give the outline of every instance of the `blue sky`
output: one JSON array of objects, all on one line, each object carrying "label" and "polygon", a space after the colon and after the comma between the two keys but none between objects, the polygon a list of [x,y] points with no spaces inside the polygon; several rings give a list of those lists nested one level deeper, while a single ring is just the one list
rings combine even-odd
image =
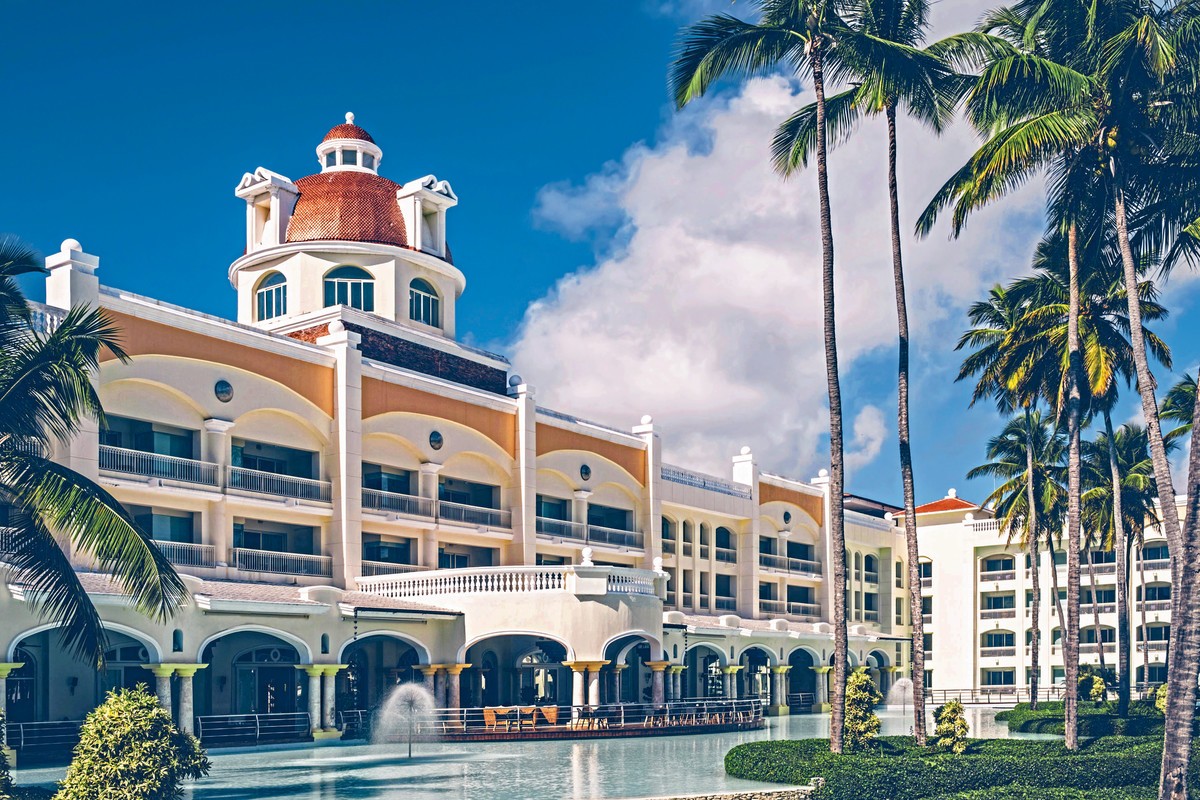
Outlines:
[{"label": "blue sky", "polygon": [[[101,4],[12,2],[4,5],[10,35],[1,78],[9,118],[0,135],[8,161],[0,227],[51,253],[69,236],[100,257],[102,282],[223,316],[235,314],[226,268],[242,252],[243,210],[232,191],[242,173],[261,165],[295,178],[317,171],[313,147],[350,110],[384,149],[383,174],[400,182],[431,173],[451,182],[461,201],[450,217],[449,239],[469,284],[457,310],[461,336],[510,354],[546,404],[628,426],[649,411],[665,431],[669,459],[723,472],[737,446],[751,444],[765,468],[809,478],[820,467],[825,441],[810,176],[781,184],[765,172],[766,140],[773,122],[811,98],[805,87],[777,79],[730,87],[680,116],[668,107],[664,73],[677,29],[706,10],[744,7],[719,0],[625,0],[591,4],[359,2],[341,5],[274,2],[152,6],[152,12],[115,14]],[[992,282],[1021,274],[1040,226],[1040,187],[1032,187],[980,217],[964,242],[948,243],[943,230],[910,250],[916,341],[914,416],[919,501],[939,498],[950,485],[976,498],[992,488],[963,481],[997,422],[988,410],[966,411],[966,388],[951,384],[965,307]],[[870,127],[833,161],[834,199],[845,300],[841,309],[852,490],[896,500],[891,290],[879,183],[882,141]],[[902,130],[902,178],[908,216],[970,151],[972,139],[961,129],[938,143],[916,129]],[[1183,279],[1167,294],[1176,318],[1161,330],[1176,348],[1178,366],[1191,369],[1200,355],[1190,282]],[[939,5],[934,20],[945,34],[976,18],[985,0],[955,0]]]}]

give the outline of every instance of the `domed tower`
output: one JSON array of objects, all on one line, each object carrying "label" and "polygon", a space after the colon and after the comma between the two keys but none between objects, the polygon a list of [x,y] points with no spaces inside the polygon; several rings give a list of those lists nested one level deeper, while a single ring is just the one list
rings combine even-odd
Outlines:
[{"label": "domed tower", "polygon": [[455,304],[465,287],[465,276],[453,265],[446,239],[446,214],[458,201],[449,184],[430,175],[401,185],[378,174],[384,152],[348,112],[345,122],[332,127],[315,149],[320,172],[294,181],[262,167],[244,175],[234,193],[246,203],[246,253],[231,265],[228,277],[238,293],[238,322],[284,333],[310,329],[335,317],[370,325],[372,318],[392,322],[430,336],[455,339]]}]

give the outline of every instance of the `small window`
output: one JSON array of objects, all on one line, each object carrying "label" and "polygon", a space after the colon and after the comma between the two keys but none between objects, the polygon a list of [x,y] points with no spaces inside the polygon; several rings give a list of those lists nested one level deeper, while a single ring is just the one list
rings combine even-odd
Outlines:
[{"label": "small window", "polygon": [[363,167],[370,169],[375,169],[375,158],[372,154],[364,153],[363,156]]},{"label": "small window", "polygon": [[325,156],[325,167],[332,167],[336,166],[336,151],[329,151]]},{"label": "small window", "polygon": [[343,305],[369,312],[374,312],[374,281],[370,273],[358,267],[350,266],[343,266],[334,269],[324,277],[324,299],[326,307]]},{"label": "small window", "polygon": [[357,151],[355,150],[346,149],[342,151],[343,157],[343,165],[357,165]]},{"label": "small window", "polygon": [[280,272],[272,272],[266,278],[262,280],[255,294],[256,306],[256,319],[260,321],[267,320],[286,315],[287,311],[286,298],[286,280]]},{"label": "small window", "polygon": [[440,300],[434,288],[427,281],[417,278],[410,283],[410,319],[435,327],[440,327]]}]

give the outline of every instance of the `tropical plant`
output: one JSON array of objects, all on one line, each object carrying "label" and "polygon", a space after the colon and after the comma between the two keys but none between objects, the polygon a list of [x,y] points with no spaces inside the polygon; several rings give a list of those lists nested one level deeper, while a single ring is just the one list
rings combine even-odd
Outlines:
[{"label": "tropical plant", "polygon": [[958,755],[966,751],[969,728],[962,703],[957,700],[951,700],[937,708],[935,713],[936,721],[935,735],[937,739],[937,746]]},{"label": "tropical plant", "polygon": [[103,348],[123,358],[115,328],[101,310],[72,308],[49,331],[37,328],[15,277],[41,270],[33,251],[13,238],[0,238],[0,504],[7,505],[10,536],[5,556],[10,582],[28,586],[28,595],[44,615],[59,623],[65,646],[94,663],[102,662],[106,639],[100,618],[56,536],[64,536],[74,550],[114,577],[140,611],[164,620],[186,597],[186,588],[171,565],[115,498],[94,482],[45,456],[54,441],[72,438],[86,417],[102,419],[103,413],[91,376],[98,369],[98,355]]},{"label": "tropical plant", "polygon": [[[915,715],[915,737],[922,746],[926,743],[924,644],[920,572],[910,428],[909,399],[910,336],[904,274],[897,171],[897,118],[900,111],[939,134],[952,115],[956,93],[965,83],[938,57],[922,49],[928,29],[929,0],[846,0],[840,6],[845,27],[838,35],[839,75],[853,86],[827,99],[827,117],[837,140],[846,138],[862,117],[884,115],[888,125],[888,184],[894,292],[898,324],[898,391],[897,424],[910,597],[912,672],[914,704],[921,711]],[[787,177],[807,166],[817,139],[817,103],[799,109],[777,129],[772,148],[776,171]]]},{"label": "tropical plant", "polygon": [[846,722],[844,747],[847,752],[856,752],[866,749],[877,737],[881,728],[881,723],[874,710],[875,706],[882,701],[882,696],[865,667],[859,667],[852,672],[847,684],[845,707]]},{"label": "tropical plant", "polygon": [[134,688],[114,691],[85,718],[72,762],[54,800],[174,800],[182,795],[182,781],[207,776],[210,764],[197,738],[178,730],[170,714],[142,684]]},{"label": "tropical plant", "polygon": [[834,245],[828,187],[827,142],[829,112],[826,96],[827,70],[836,77],[839,63],[838,38],[846,27],[830,0],[755,0],[759,21],[750,23],[726,14],[712,15],[684,29],[670,70],[669,85],[678,108],[706,94],[716,81],[726,76],[758,74],[782,68],[798,76],[811,76],[815,96],[813,148],[816,160],[822,260],[823,327],[830,421],[829,534],[833,583],[833,680],[831,690],[830,748],[834,753],[842,751],[848,658],[845,596],[844,465],[843,419],[837,348],[834,279]]},{"label": "tropical plant", "polygon": [[1160,414],[1161,418],[1174,423],[1176,427],[1165,436],[1169,440],[1177,440],[1190,435],[1193,429],[1193,422],[1196,412],[1196,379],[1190,375],[1186,375],[1168,391],[1163,403]]}]

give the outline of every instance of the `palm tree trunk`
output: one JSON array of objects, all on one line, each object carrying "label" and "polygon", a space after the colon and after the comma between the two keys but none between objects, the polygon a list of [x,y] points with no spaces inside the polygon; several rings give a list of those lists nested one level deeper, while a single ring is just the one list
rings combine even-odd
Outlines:
[{"label": "palm tree trunk", "polygon": [[[1197,588],[1196,574],[1200,566],[1200,543],[1195,542],[1191,533],[1200,527],[1200,449],[1194,437],[1190,451],[1185,491],[1187,500],[1184,528],[1184,545],[1179,556],[1172,552],[1173,571],[1178,598],[1173,592],[1171,632],[1168,646],[1166,727],[1159,795],[1160,800],[1188,800],[1187,775],[1191,752],[1197,681],[1196,676],[1200,668],[1200,634],[1194,602]],[[1200,431],[1200,401],[1193,411],[1192,431]],[[1164,507],[1162,511],[1164,518],[1177,518],[1175,507]]]},{"label": "palm tree trunk", "polygon": [[1112,482],[1113,514],[1113,547],[1116,554],[1117,592],[1117,642],[1118,716],[1127,716],[1130,700],[1130,679],[1131,675],[1129,629],[1130,621],[1129,598],[1129,576],[1128,553],[1123,514],[1122,481],[1110,409],[1105,408],[1103,414],[1108,442],[1109,463]]},{"label": "palm tree trunk", "polygon": [[1093,626],[1092,624],[1093,635],[1096,641],[1099,661],[1099,665],[1101,672],[1105,672],[1106,664],[1100,626],[1100,615],[1099,604],[1097,598],[1096,574],[1094,562],[1093,564],[1089,558],[1089,575],[1091,586],[1091,607],[1093,619]]},{"label": "palm tree trunk", "polygon": [[823,68],[824,43],[818,35],[812,42],[811,59],[816,107],[816,152],[820,213],[820,230],[822,250],[823,323],[830,420],[830,470],[829,493],[830,515],[829,522],[833,580],[833,625],[834,629],[833,680],[830,696],[831,707],[830,748],[832,753],[841,753],[843,748],[848,652],[845,593],[844,471],[843,452],[843,429],[836,335],[834,278],[834,247],[828,186],[825,94]]},{"label": "palm tree trunk", "polygon": [[898,327],[898,437],[903,496],[911,630],[911,668],[914,708],[914,733],[918,747],[926,745],[925,693],[925,663],[922,598],[917,527],[915,517],[915,495],[910,438],[909,399],[909,331],[899,215],[897,164],[896,108],[890,103],[886,108],[889,142],[889,191],[893,270]]},{"label": "palm tree trunk", "polygon": [[1081,387],[1081,358],[1079,342],[1080,297],[1077,224],[1071,221],[1068,231],[1069,292],[1067,399],[1068,458],[1067,561],[1067,619],[1063,639],[1063,649],[1065,672],[1065,745],[1068,750],[1078,749],[1078,691],[1080,612],[1081,485],[1081,455],[1080,426],[1082,406]]},{"label": "palm tree trunk", "polygon": [[1031,565],[1031,576],[1033,584],[1033,595],[1031,609],[1031,665],[1030,684],[1031,708],[1037,709],[1040,674],[1040,543],[1041,539],[1038,520],[1035,483],[1034,450],[1031,409],[1027,406],[1025,410],[1026,424],[1026,448],[1027,536],[1032,554]]},{"label": "palm tree trunk", "polygon": [[1139,551],[1139,574],[1141,586],[1141,609],[1140,613],[1141,625],[1140,630],[1141,634],[1143,662],[1143,683],[1149,686],[1149,651],[1145,644],[1146,627],[1147,622],[1145,569],[1144,554],[1144,523],[1139,528],[1137,536]]}]

